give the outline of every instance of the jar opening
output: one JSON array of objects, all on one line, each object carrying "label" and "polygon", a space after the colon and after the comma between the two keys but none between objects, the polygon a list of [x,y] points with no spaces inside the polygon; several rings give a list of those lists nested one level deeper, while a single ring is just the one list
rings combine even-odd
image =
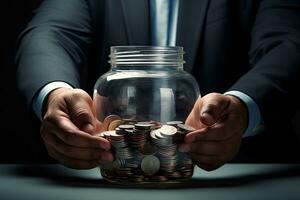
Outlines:
[{"label": "jar opening", "polygon": [[171,47],[149,46],[113,46],[111,48],[110,59],[109,63],[110,63],[112,67],[125,66],[167,66],[172,67],[183,68],[183,65],[185,62],[183,58],[184,50],[183,52],[183,47]]}]

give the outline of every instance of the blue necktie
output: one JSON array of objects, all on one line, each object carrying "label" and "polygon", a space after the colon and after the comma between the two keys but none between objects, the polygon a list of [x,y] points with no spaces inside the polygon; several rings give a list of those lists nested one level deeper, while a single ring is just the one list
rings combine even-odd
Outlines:
[{"label": "blue necktie", "polygon": [[151,27],[152,45],[155,46],[175,46],[176,44],[177,19],[178,17],[178,0],[149,0],[150,2]]}]

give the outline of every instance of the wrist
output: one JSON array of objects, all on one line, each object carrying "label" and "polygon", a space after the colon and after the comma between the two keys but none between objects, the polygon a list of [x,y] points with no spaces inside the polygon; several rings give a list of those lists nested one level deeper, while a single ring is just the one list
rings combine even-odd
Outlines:
[{"label": "wrist", "polygon": [[248,137],[256,135],[258,132],[255,131],[256,127],[260,124],[262,119],[259,107],[254,100],[254,99],[241,91],[233,90],[225,93],[225,95],[229,95],[233,96],[237,98],[245,105],[247,113],[247,128],[244,132],[243,138],[244,137]]},{"label": "wrist", "polygon": [[235,109],[237,109],[233,112],[235,112],[240,116],[242,127],[243,125],[243,133],[245,132],[248,126],[249,122],[249,118],[248,111],[247,107],[243,101],[237,97],[233,95],[228,94],[226,96],[231,99],[230,100],[234,106]]}]

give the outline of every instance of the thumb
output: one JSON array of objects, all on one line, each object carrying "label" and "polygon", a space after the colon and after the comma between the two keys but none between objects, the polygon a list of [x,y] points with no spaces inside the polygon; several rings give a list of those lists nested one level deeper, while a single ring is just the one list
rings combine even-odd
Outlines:
[{"label": "thumb", "polygon": [[88,94],[83,91],[79,91],[72,95],[72,97],[68,98],[67,103],[69,114],[71,120],[79,129],[88,133],[93,133],[95,129],[96,129],[98,125],[97,121],[93,107],[92,99],[91,98]]},{"label": "thumb", "polygon": [[229,105],[230,101],[226,96],[221,94],[215,93],[211,93],[202,98],[202,103],[200,109],[200,119],[202,123],[208,126],[212,126],[213,125],[221,118],[224,113],[224,112]]}]

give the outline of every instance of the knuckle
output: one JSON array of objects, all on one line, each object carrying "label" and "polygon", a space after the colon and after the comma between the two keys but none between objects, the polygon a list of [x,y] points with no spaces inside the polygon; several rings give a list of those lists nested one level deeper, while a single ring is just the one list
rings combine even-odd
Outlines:
[{"label": "knuckle", "polygon": [[81,89],[74,89],[72,93],[72,96],[75,98],[82,98],[87,101],[90,102],[92,102],[92,100],[88,93]]}]

